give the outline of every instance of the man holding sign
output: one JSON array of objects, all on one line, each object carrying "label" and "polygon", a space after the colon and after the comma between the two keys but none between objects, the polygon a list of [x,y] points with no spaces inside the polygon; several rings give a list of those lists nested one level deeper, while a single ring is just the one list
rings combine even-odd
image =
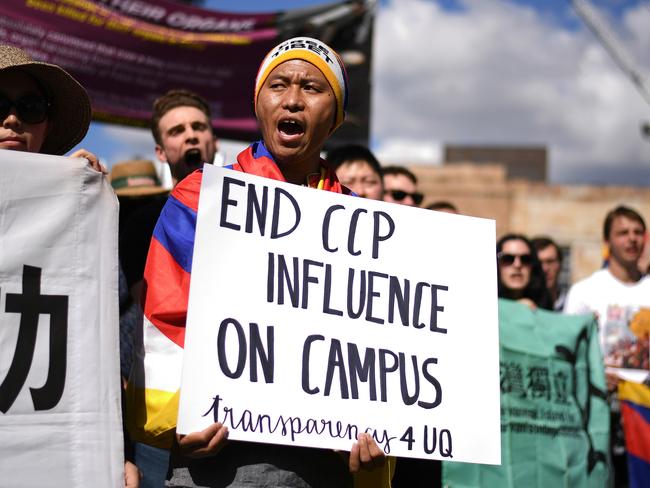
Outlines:
[{"label": "man holding sign", "polygon": [[[266,56],[259,70],[255,86],[255,110],[263,137],[240,154],[231,168],[236,171],[338,193],[350,193],[338,181],[335,174],[319,156],[327,137],[343,122],[347,98],[347,80],[344,67],[338,55],[321,41],[308,38],[294,38],[279,44]],[[135,423],[132,428],[162,447],[169,446],[175,429],[187,316],[189,289],[199,197],[203,172],[197,171],[186,178],[173,190],[155,229],[145,270],[144,347],[140,359],[140,377],[131,386]],[[352,487],[352,474],[363,468],[380,468],[385,465],[385,455],[368,433],[360,433],[349,454],[346,467],[341,454],[333,451],[255,443],[227,442],[228,430],[222,423],[216,422],[204,430],[177,436],[172,456],[171,486],[290,486],[300,487],[321,486]]]}]

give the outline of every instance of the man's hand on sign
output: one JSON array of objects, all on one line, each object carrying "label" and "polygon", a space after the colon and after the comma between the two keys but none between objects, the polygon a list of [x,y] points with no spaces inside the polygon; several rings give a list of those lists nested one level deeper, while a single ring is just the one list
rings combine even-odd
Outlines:
[{"label": "man's hand on sign", "polygon": [[202,431],[198,432],[194,432],[186,435],[181,435],[177,434],[177,442],[183,455],[193,458],[200,458],[212,456],[219,452],[223,448],[227,441],[228,433],[228,429],[220,423],[215,423]]},{"label": "man's hand on sign", "polygon": [[70,154],[70,157],[79,158],[84,158],[88,160],[89,166],[95,170],[104,174],[108,174],[107,168],[100,163],[96,155],[82,148]]},{"label": "man's hand on sign", "polygon": [[350,473],[357,473],[360,469],[371,470],[383,466],[386,461],[386,457],[384,453],[379,447],[373,438],[368,433],[362,433],[358,435],[357,442],[354,443],[350,452],[348,462]]}]

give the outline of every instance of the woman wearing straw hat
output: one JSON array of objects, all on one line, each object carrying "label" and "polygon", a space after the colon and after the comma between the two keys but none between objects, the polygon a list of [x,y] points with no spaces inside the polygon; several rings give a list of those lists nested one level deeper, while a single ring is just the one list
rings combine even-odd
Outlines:
[{"label": "woman wearing straw hat", "polygon": [[[346,458],[331,450],[237,442],[227,442],[228,429],[219,422],[202,431],[175,437],[178,399],[179,369],[182,359],[190,277],[187,262],[192,257],[198,201],[202,172],[198,169],[178,184],[172,192],[163,210],[152,239],[145,269],[145,283],[143,346],[137,351],[135,361],[142,365],[131,370],[145,373],[131,377],[127,394],[132,401],[129,415],[130,433],[139,441],[160,448],[172,448],[169,487],[249,488],[269,486],[351,488],[364,473],[387,473],[364,485],[375,487],[389,486],[388,464],[382,451],[368,434],[361,433]],[[263,138],[239,154],[233,170],[332,192],[350,194],[349,190],[341,185],[329,164],[320,158],[320,152],[325,142],[344,120],[347,97],[347,79],[341,59],[330,47],[316,39],[294,38],[280,44],[270,51],[259,68],[254,91],[255,111]]]},{"label": "woman wearing straw hat", "polygon": [[[33,60],[24,50],[8,45],[0,45],[0,145],[0,149],[15,150],[56,155],[64,155],[82,140],[89,127],[91,115],[91,107],[89,98],[84,88],[71,76],[58,66]],[[69,156],[86,158],[91,166],[98,171],[106,172],[95,155],[83,149],[79,149]]]},{"label": "woman wearing straw hat", "polygon": [[[64,155],[80,142],[88,131],[91,115],[91,107],[89,98],[84,88],[70,75],[58,66],[33,60],[25,51],[12,46],[0,44],[0,149],[57,155]],[[138,488],[140,476],[137,467],[128,460],[125,464],[125,488]],[[86,158],[93,169],[108,173],[95,155],[84,149],[79,149],[68,156]]]}]

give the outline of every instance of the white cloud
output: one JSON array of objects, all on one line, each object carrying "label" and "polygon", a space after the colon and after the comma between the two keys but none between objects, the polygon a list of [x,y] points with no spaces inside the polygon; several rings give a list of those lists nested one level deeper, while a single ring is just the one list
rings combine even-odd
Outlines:
[{"label": "white cloud", "polygon": [[[385,147],[402,146],[405,160],[422,152],[417,141],[451,143],[542,144],[549,146],[552,179],[559,180],[566,174],[619,164],[639,166],[650,161],[650,143],[640,137],[639,123],[650,116],[649,107],[587,29],[569,30],[531,8],[502,0],[463,0],[464,11],[444,11],[434,2],[422,0],[401,0],[391,2],[379,11],[375,30],[373,118],[373,133],[381,159]],[[624,44],[638,54],[647,53],[650,46],[650,9],[640,6],[633,12],[628,12],[623,21],[625,35]]]},{"label": "white cloud", "polygon": [[379,144],[375,151],[380,155],[381,162],[385,165],[394,164],[403,164],[407,165],[418,164],[441,164],[443,159],[443,150],[442,145],[434,142],[403,138],[390,138]]}]

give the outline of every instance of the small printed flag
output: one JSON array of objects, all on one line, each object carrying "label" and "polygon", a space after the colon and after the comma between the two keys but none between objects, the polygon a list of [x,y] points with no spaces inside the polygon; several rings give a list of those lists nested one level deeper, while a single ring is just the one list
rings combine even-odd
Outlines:
[{"label": "small printed flag", "polygon": [[621,410],[627,453],[630,488],[640,488],[650,486],[650,387],[638,383],[622,382],[619,386],[619,398],[621,402]]}]

